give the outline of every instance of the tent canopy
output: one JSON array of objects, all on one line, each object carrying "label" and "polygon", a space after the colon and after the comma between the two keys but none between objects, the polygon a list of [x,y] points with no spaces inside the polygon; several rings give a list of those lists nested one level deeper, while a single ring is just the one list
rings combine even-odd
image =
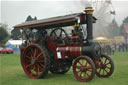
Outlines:
[{"label": "tent canopy", "polygon": [[110,40],[105,37],[98,37],[93,40],[96,40],[98,42],[110,42]]}]

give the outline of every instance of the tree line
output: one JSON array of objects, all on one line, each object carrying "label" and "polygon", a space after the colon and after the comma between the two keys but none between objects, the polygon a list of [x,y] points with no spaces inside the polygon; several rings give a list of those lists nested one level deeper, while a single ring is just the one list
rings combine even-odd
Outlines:
[{"label": "tree line", "polygon": [[[5,23],[0,23],[0,47],[4,47],[6,42],[10,39],[15,40],[21,40],[22,34],[20,30],[21,29],[15,29],[11,30],[11,33],[9,33],[8,29],[9,31],[9,29],[7,24]],[[33,18],[29,15],[25,21],[26,22],[30,21],[37,20],[37,17],[36,16]]]}]

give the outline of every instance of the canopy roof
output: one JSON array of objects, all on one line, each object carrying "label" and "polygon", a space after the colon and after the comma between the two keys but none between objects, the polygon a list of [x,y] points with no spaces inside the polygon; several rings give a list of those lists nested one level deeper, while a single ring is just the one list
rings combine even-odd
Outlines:
[{"label": "canopy roof", "polygon": [[8,40],[7,44],[17,45],[21,45],[22,44],[22,40]]},{"label": "canopy roof", "polygon": [[[86,24],[86,18],[85,13],[76,13],[74,14],[73,14],[62,16],[55,17],[44,19],[37,20],[25,22],[14,26],[15,29],[19,29],[30,28],[50,28],[61,27],[74,25],[78,20],[79,19],[80,20],[80,24]],[[93,22],[97,21],[96,20],[95,16],[94,18],[93,16]]]},{"label": "canopy roof", "polygon": [[105,38],[107,37],[98,37],[94,39],[98,42],[110,42],[112,40]]}]

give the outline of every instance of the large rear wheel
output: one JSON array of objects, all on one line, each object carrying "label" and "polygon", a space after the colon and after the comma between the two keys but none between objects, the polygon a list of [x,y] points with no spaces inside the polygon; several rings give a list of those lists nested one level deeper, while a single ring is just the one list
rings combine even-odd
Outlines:
[{"label": "large rear wheel", "polygon": [[21,58],[21,63],[24,70],[24,71],[28,77],[33,78],[40,78],[45,77],[48,72],[49,66],[49,61],[48,57],[49,59],[48,54],[46,48],[37,44],[32,44],[28,46],[23,53],[23,54]]},{"label": "large rear wheel", "polygon": [[92,78],[93,78],[95,74],[95,69],[96,71],[94,63],[91,58],[90,58],[86,56],[81,56],[77,58],[76,59],[74,62],[73,67],[73,71],[74,75],[76,78],[77,79],[81,81],[87,81],[85,82],[92,80]]}]

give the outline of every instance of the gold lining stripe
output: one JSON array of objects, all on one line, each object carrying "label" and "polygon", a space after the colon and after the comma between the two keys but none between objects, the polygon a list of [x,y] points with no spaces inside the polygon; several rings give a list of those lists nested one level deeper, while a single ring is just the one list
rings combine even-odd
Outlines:
[{"label": "gold lining stripe", "polygon": [[66,48],[66,51],[68,51],[68,45]]},{"label": "gold lining stripe", "polygon": [[58,50],[58,46],[56,50],[57,52]]},{"label": "gold lining stripe", "polygon": [[82,56],[82,48],[80,46],[80,56]]}]

